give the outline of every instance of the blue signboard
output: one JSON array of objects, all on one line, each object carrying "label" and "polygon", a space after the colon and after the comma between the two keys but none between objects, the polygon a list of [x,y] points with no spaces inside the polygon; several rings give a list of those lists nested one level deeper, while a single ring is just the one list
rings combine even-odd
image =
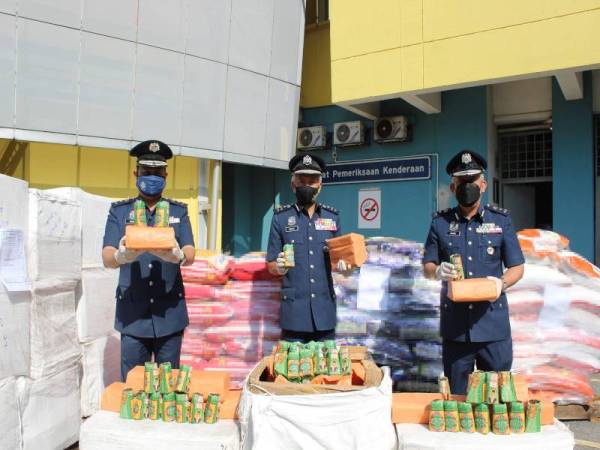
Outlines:
[{"label": "blue signboard", "polygon": [[397,181],[420,180],[431,179],[431,160],[429,156],[403,158],[383,160],[363,162],[355,162],[335,163],[328,165],[323,177],[323,184],[330,184]]}]

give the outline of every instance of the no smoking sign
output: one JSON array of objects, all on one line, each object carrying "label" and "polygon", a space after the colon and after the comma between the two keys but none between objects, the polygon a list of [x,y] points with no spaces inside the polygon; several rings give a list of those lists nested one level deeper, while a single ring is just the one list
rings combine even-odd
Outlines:
[{"label": "no smoking sign", "polygon": [[381,226],[381,191],[378,189],[366,189],[364,190],[360,190],[358,194],[358,229],[379,229]]}]

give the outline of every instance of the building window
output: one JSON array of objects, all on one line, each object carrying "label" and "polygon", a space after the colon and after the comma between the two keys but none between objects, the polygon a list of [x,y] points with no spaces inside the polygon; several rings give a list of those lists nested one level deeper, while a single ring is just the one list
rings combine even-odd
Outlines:
[{"label": "building window", "polygon": [[305,26],[313,26],[321,24],[329,21],[329,0],[306,0],[305,21]]},{"label": "building window", "polygon": [[527,179],[552,177],[552,131],[549,129],[537,129],[539,130],[519,131],[508,131],[499,133],[499,149],[501,178],[505,180],[529,178]]}]

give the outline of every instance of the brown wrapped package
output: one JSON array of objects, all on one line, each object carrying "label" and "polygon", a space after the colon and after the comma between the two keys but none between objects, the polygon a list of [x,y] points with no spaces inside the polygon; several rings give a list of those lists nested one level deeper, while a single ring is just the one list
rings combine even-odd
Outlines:
[{"label": "brown wrapped package", "polygon": [[108,386],[103,392],[101,396],[100,409],[103,410],[118,413],[120,412],[120,409],[122,392],[126,387],[125,383],[115,382]]},{"label": "brown wrapped package", "polygon": [[[224,402],[225,394],[229,391],[230,377],[229,373],[220,371],[206,371],[192,370],[192,373],[189,386],[189,394],[196,392],[202,393],[205,398],[211,393],[215,393],[219,394],[221,402]],[[144,366],[137,366],[128,373],[125,385],[135,390],[139,390],[143,389],[144,377]],[[176,379],[179,371],[173,368],[172,373],[173,379]]]},{"label": "brown wrapped package", "polygon": [[176,246],[175,233],[173,227],[152,227],[132,225],[126,226],[125,239],[125,244],[128,249],[145,251],[156,250],[171,250]]},{"label": "brown wrapped package", "polygon": [[448,298],[455,302],[471,302],[494,301],[497,299],[496,290],[496,283],[492,280],[485,278],[474,278],[462,280],[452,281],[448,282]]},{"label": "brown wrapped package", "polygon": [[335,269],[339,260],[343,260],[354,268],[362,266],[367,261],[367,254],[364,236],[354,233],[350,233],[345,235],[327,240],[332,268]]}]

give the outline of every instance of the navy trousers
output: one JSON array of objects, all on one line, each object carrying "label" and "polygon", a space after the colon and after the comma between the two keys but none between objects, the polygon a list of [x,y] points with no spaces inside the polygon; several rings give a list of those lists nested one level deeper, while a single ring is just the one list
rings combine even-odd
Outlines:
[{"label": "navy trousers", "polygon": [[157,338],[141,338],[123,334],[121,336],[121,379],[124,382],[129,371],[137,365],[142,365],[146,362],[152,361],[152,356],[154,356],[154,361],[159,364],[165,362],[170,362],[173,368],[177,369],[179,368],[183,331],[166,336]]},{"label": "navy trousers", "polygon": [[478,370],[489,371],[507,371],[511,370],[513,358],[512,337],[504,340],[491,342],[460,342],[444,340],[442,347],[444,372],[449,379],[452,394],[465,395],[467,388],[469,374],[473,372],[476,364]]},{"label": "navy trousers", "polygon": [[291,342],[307,343],[311,341],[316,341],[335,340],[335,329],[331,330],[325,330],[313,332],[300,332],[288,330],[282,330],[281,339],[286,341]]}]

